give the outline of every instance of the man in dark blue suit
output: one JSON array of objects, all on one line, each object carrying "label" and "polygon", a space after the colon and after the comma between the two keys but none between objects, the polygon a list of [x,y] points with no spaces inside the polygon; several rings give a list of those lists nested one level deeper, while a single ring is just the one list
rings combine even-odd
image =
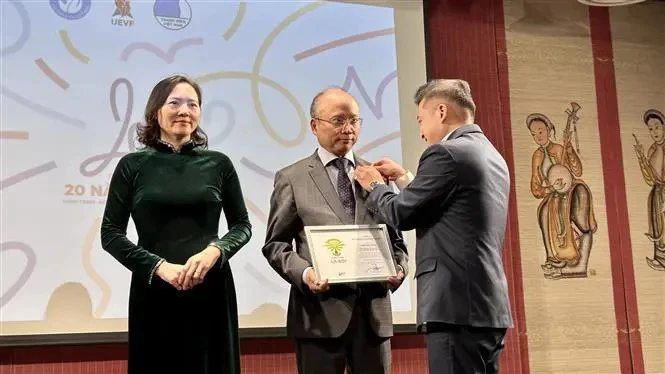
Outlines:
[{"label": "man in dark blue suit", "polygon": [[[506,330],[513,326],[506,281],[502,261],[502,251],[507,217],[510,183],[508,168],[504,159],[474,122],[475,108],[468,83],[462,80],[433,80],[420,87],[415,94],[421,136],[429,146],[421,156],[415,177],[395,162],[385,159],[368,166],[357,166],[354,177],[370,193],[366,202],[368,209],[375,210],[389,224],[399,230],[416,230],[417,241],[415,277],[417,281],[417,322],[419,331],[426,333],[430,373],[498,373],[499,356],[503,350]],[[385,184],[384,178],[395,182],[401,192],[397,195]]]}]

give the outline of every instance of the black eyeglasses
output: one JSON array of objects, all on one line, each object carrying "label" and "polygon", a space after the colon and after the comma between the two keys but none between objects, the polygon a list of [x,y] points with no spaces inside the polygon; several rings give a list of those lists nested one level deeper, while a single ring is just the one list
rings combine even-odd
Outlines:
[{"label": "black eyeglasses", "polygon": [[362,124],[362,118],[358,117],[347,118],[339,117],[335,117],[330,120],[326,120],[321,118],[313,117],[313,119],[323,121],[332,124],[335,128],[343,127],[347,122],[350,126],[355,127],[360,127]]}]

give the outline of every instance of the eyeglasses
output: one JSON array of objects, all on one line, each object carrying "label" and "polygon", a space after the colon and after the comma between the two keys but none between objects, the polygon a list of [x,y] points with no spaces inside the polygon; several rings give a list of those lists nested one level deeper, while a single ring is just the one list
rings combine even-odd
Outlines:
[{"label": "eyeglasses", "polygon": [[346,124],[348,123],[351,127],[360,127],[362,124],[362,118],[357,117],[347,118],[339,117],[335,117],[330,120],[326,120],[321,118],[313,117],[313,119],[318,120],[332,124],[333,126],[337,128],[342,127]]}]

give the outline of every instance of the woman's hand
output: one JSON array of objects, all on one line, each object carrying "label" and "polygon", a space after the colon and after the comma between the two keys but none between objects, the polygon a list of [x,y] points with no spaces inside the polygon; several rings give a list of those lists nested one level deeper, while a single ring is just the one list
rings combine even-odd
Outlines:
[{"label": "woman's hand", "polygon": [[174,264],[164,261],[155,269],[155,274],[163,280],[179,290],[182,290],[181,282],[180,284],[179,280],[180,277],[183,272],[183,266],[178,264]]},{"label": "woman's hand", "polygon": [[201,283],[209,270],[217,261],[221,256],[221,251],[218,247],[209,246],[202,251],[190,257],[183,267],[182,271],[180,272],[178,282],[183,290],[188,290]]}]

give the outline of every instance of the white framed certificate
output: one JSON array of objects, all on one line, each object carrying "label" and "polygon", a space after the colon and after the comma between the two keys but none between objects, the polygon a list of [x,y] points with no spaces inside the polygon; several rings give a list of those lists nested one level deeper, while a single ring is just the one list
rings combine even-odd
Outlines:
[{"label": "white framed certificate", "polygon": [[304,227],[314,269],[319,279],[328,279],[329,284],[385,281],[388,278],[397,274],[395,262],[386,225],[381,223],[374,225],[344,225],[308,226]]}]

